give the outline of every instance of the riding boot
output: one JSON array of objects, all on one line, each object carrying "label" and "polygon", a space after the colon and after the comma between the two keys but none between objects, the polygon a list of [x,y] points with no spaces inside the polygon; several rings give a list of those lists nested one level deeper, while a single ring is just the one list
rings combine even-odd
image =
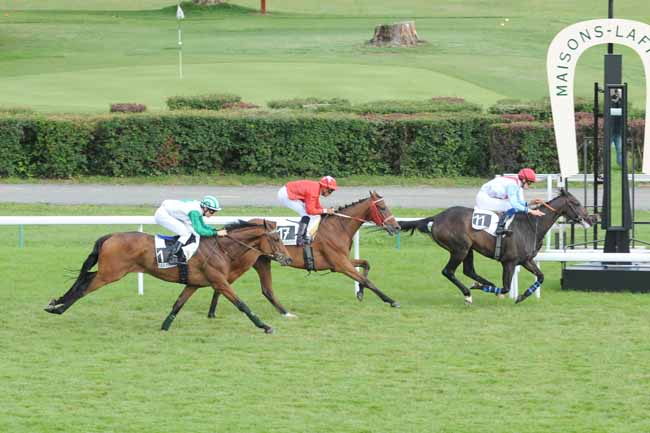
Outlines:
[{"label": "riding boot", "polygon": [[304,246],[307,242],[307,229],[309,222],[310,218],[307,216],[303,216],[300,220],[296,237],[296,246]]},{"label": "riding boot", "polygon": [[507,219],[509,215],[508,212],[504,212],[500,214],[497,226],[495,233],[495,235],[500,236],[502,235],[505,236],[512,234],[511,230],[505,228],[506,222]]},{"label": "riding boot", "polygon": [[313,256],[313,253],[311,245],[311,239],[307,238],[305,241],[304,245],[303,256],[305,264],[305,269],[309,271],[315,270],[315,264]]},{"label": "riding boot", "polygon": [[186,257],[184,252],[182,248],[180,248],[178,252],[177,252],[175,256],[177,259],[177,263],[186,263]]},{"label": "riding boot", "polygon": [[178,256],[179,252],[182,254],[182,248],[183,244],[177,240],[175,243],[167,247],[168,251],[167,259],[169,263],[177,263],[179,260]]}]

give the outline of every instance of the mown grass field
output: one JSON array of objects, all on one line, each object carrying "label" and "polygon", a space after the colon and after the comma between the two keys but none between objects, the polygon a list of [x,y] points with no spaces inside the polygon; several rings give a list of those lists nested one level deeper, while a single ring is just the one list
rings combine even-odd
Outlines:
[{"label": "mown grass field", "polygon": [[[269,100],[309,96],[348,98],[354,102],[382,99],[422,99],[434,96],[458,96],[487,106],[502,98],[537,99],[548,95],[545,64],[547,46],[556,33],[575,21],[607,17],[607,1],[578,0],[568,5],[559,1],[518,2],[511,0],[488,2],[483,0],[430,2],[418,0],[400,2],[363,0],[326,2],[287,0],[269,1],[270,15],[257,14],[258,0],[238,0],[230,3],[250,9],[204,11],[188,7],[183,27],[184,79],[179,81],[175,2],[167,0],[107,1],[82,2],[78,0],[30,1],[7,0],[0,3],[0,107],[27,106],[46,112],[107,112],[110,102],[143,102],[152,110],[165,109],[165,98],[179,94],[234,93],[263,107]],[[415,18],[419,36],[428,43],[412,49],[378,49],[365,46],[377,24]],[[602,81],[602,47],[591,50],[582,57],[577,72],[576,94],[590,97],[594,81]],[[642,108],[645,88],[641,63],[636,54],[624,48],[624,76],[630,87],[630,101]],[[616,17],[650,22],[650,12],[645,1],[638,0],[616,1]]]},{"label": "mown grass field", "polygon": [[[646,365],[650,353],[648,311],[650,299],[647,295],[567,292],[559,290],[559,265],[543,264],[547,277],[541,297],[515,306],[512,301],[477,292],[471,309],[464,306],[461,294],[439,275],[446,255],[422,235],[404,237],[398,251],[394,240],[382,233],[363,231],[361,252],[372,264],[371,277],[383,290],[400,301],[402,309],[390,309],[369,292],[361,304],[354,298],[352,282],[340,275],[306,273],[274,266],[275,289],[280,299],[299,318],[291,321],[280,317],[260,293],[254,273],[246,274],[235,286],[238,293],[261,318],[276,328],[276,335],[264,335],[230,304],[222,300],[215,321],[206,318],[211,292],[204,288],[188,302],[167,334],[158,330],[182,287],[145,277],[145,296],[137,296],[135,274],[84,298],[61,317],[41,311],[49,299],[67,290],[96,238],[105,233],[134,227],[25,226],[25,248],[17,248],[17,227],[1,227],[0,272],[2,276],[0,334],[3,350],[0,359],[0,431],[15,432],[453,432],[647,432],[650,374]],[[150,207],[2,205],[1,214],[148,215]],[[493,263],[481,258],[477,268],[489,278],[498,280],[499,270]],[[285,214],[282,209],[228,209],[231,214]],[[435,211],[393,209],[398,216],[422,216]],[[521,284],[532,284],[532,278],[522,272]]]}]

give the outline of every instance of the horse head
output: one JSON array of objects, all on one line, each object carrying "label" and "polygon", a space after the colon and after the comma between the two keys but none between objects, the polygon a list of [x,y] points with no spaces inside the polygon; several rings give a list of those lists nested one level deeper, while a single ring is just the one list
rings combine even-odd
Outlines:
[{"label": "horse head", "polygon": [[[265,219],[253,219],[248,221],[242,221],[226,226],[227,231],[235,230],[232,235],[238,232],[245,234],[245,239],[243,239],[243,244],[251,243],[251,245],[244,245],[251,249],[256,249],[264,255],[268,256],[277,261],[283,266],[291,264],[292,260],[276,229],[276,223]],[[236,242],[242,244],[241,240]]]},{"label": "horse head", "polygon": [[586,210],[579,201],[570,193],[561,187],[559,195],[549,202],[549,205],[555,208],[559,215],[565,216],[570,220],[575,223],[581,224],[585,228],[589,228],[595,222],[593,217],[588,214]]},{"label": "horse head", "polygon": [[384,228],[391,236],[400,230],[400,227],[392,213],[388,207],[383,197],[382,197],[375,191],[370,191],[370,206],[369,210],[370,214],[370,220],[378,226]]},{"label": "horse head", "polygon": [[276,229],[276,224],[275,222],[264,219],[263,223],[265,230],[264,235],[261,239],[259,247],[261,251],[284,266],[290,265],[292,261],[290,254],[284,245],[280,236]]}]

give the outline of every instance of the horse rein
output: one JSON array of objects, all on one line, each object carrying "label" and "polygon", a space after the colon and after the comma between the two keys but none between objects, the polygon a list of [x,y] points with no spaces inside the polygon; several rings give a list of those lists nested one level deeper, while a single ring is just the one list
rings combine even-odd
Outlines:
[{"label": "horse rein", "polygon": [[[570,220],[575,223],[579,223],[584,220],[579,214],[571,203],[570,201],[566,203],[568,207],[576,217],[574,218],[567,215],[564,215]],[[540,205],[547,208],[554,213],[559,213],[557,209],[553,207],[547,202],[544,202]]]},{"label": "horse rein", "polygon": [[[344,218],[351,219],[364,223],[368,222],[372,222],[379,226],[385,226],[385,223],[390,220],[395,218],[392,214],[389,218],[384,218],[378,210],[375,210],[378,214],[381,219],[378,223],[374,218],[370,220],[351,216],[336,212],[332,213],[332,215]],[[376,204],[384,200],[384,197],[379,199],[371,202],[371,212],[373,212],[373,208],[376,209]]]},{"label": "horse rein", "polygon": [[[237,239],[236,239],[229,235],[224,235],[226,236],[223,236],[248,249],[249,250],[253,250],[259,252],[261,255],[266,256],[267,254],[255,247],[253,247],[242,242]],[[237,258],[232,256],[231,256],[229,252],[225,249],[224,248],[219,248],[233,261]],[[212,253],[214,254],[216,250],[215,248],[212,248]],[[264,236],[268,236],[268,232],[266,232]],[[218,246],[218,241],[217,244]]]},{"label": "horse rein", "polygon": [[541,205],[547,208],[552,211],[552,212],[557,213],[558,211],[550,205],[546,201],[541,204]]}]

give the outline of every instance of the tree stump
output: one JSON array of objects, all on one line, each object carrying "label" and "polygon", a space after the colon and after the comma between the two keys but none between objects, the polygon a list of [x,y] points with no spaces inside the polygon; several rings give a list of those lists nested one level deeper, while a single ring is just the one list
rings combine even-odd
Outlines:
[{"label": "tree stump", "polygon": [[415,46],[417,43],[422,42],[418,37],[416,30],[414,21],[408,21],[392,24],[385,24],[375,27],[373,38],[368,43],[372,45],[380,46],[384,46],[388,45],[393,46]]}]

